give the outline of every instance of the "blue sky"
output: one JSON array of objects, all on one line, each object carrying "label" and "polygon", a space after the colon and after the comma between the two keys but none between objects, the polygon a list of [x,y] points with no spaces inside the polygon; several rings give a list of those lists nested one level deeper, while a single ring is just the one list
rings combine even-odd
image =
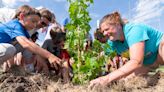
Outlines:
[{"label": "blue sky", "polygon": [[[96,21],[102,18],[105,14],[110,13],[114,11],[118,11],[121,13],[122,17],[127,19],[132,22],[140,22],[145,23],[154,27],[164,32],[164,16],[163,18],[164,12],[164,0],[94,0],[94,4],[89,7],[89,9],[90,15],[92,19],[90,23],[91,27],[92,27],[91,32],[92,34],[96,27],[97,23]],[[1,8],[5,7],[12,8],[16,8],[20,6],[21,5],[26,4],[30,5],[34,7],[44,7],[49,9],[54,12],[54,13],[56,16],[58,22],[61,23],[68,15],[68,9],[69,5],[67,1],[68,0],[0,0],[0,6]]]}]

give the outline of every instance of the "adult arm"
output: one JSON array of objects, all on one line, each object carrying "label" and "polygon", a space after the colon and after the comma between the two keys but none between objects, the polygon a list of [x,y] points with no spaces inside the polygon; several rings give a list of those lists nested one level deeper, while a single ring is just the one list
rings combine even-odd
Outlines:
[{"label": "adult arm", "polygon": [[129,50],[130,57],[130,61],[129,61],[123,66],[117,70],[105,76],[97,78],[97,79],[91,81],[90,83],[90,87],[91,87],[96,84],[106,85],[111,82],[115,80],[119,79],[128,75],[133,72],[138,68],[142,66],[142,64],[144,57],[144,52],[145,42],[143,41],[136,43],[131,46]]}]

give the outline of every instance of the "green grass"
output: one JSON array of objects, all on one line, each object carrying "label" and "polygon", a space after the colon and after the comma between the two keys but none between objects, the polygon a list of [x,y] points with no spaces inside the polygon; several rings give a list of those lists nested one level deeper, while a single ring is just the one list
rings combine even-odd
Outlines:
[{"label": "green grass", "polygon": [[148,73],[148,75],[153,75],[157,73],[158,71],[163,72],[164,72],[164,65],[159,66],[157,69],[151,71],[151,72]]},{"label": "green grass", "polygon": [[160,67],[156,69],[156,73],[158,71],[164,72],[164,65],[160,66]]}]

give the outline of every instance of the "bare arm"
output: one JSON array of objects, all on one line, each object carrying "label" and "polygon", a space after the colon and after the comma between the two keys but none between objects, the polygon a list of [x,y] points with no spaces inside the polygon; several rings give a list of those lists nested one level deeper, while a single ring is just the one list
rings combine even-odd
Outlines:
[{"label": "bare arm", "polygon": [[117,80],[118,79],[127,75],[131,73],[135,70],[141,66],[142,66],[142,64],[144,57],[144,50],[145,44],[144,42],[141,42],[137,43],[131,46],[129,50],[130,56],[130,61],[129,61],[122,67],[108,75],[107,76],[109,77],[109,81]]},{"label": "bare arm", "polygon": [[90,83],[90,87],[91,87],[98,83],[102,85],[106,85],[112,81],[116,80],[128,75],[129,74],[133,72],[138,68],[143,65],[142,64],[144,58],[144,54],[145,42],[139,42],[137,43],[132,45],[129,50],[130,56],[130,61],[127,62],[127,63],[117,70],[116,70],[113,72],[105,76],[103,76],[91,81]]},{"label": "bare arm", "polygon": [[27,49],[33,53],[37,54],[49,60],[51,64],[52,63],[56,61],[59,65],[60,61],[59,63],[60,59],[52,54],[46,50],[40,47],[25,37],[23,36],[19,36],[17,37],[16,38],[16,39],[23,48]]},{"label": "bare arm", "polygon": [[48,59],[51,54],[52,53],[50,53],[47,51],[41,48],[37,45],[25,37],[21,36],[16,37],[17,40],[22,47],[31,51],[32,52],[41,56]]}]

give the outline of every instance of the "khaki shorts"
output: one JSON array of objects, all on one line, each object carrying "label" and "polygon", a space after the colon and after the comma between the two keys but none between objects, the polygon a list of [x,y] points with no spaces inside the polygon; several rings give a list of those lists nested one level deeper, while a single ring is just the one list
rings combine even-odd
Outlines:
[{"label": "khaki shorts", "polygon": [[33,54],[34,53],[32,53],[28,50],[24,49],[20,44],[16,44],[14,45],[7,43],[0,43],[0,64],[1,64],[11,58],[15,56],[14,55],[20,52],[22,52],[23,57],[28,60],[28,59],[32,58]]},{"label": "khaki shorts", "polygon": [[13,57],[14,57],[14,56],[16,53],[16,49],[12,44],[4,43],[0,43],[0,64],[1,64],[7,60]]}]

